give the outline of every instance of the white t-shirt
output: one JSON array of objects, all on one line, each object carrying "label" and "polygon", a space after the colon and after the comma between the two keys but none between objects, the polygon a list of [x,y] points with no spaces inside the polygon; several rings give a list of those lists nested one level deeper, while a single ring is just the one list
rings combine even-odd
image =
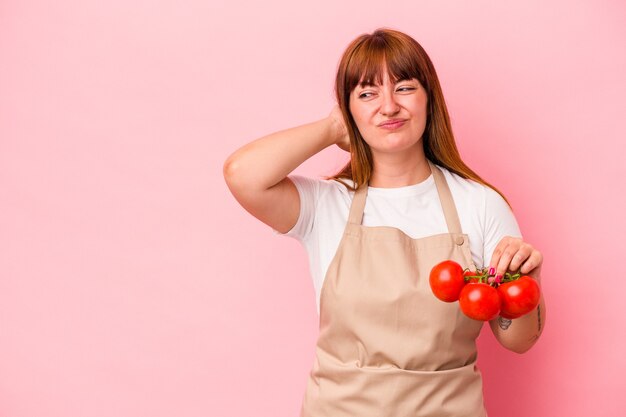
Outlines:
[{"label": "white t-shirt", "polygon": [[[320,293],[327,270],[337,250],[348,219],[350,206],[354,193],[335,180],[326,180],[292,174],[288,177],[295,183],[300,196],[300,213],[297,222],[291,230],[283,234],[272,228],[274,234],[291,237],[299,241],[308,253],[309,269],[315,287],[317,311],[319,315]],[[505,236],[522,237],[516,218],[504,199],[494,190],[477,182],[463,178],[438,165],[446,179],[456,206],[462,231],[469,236],[471,254],[475,265],[479,268],[488,266],[493,252],[499,241]],[[362,222],[363,226],[389,226],[398,228],[414,239],[448,232],[443,211],[432,173],[427,179],[420,183],[408,186],[389,188],[369,187]],[[352,186],[352,180],[343,180]]]}]

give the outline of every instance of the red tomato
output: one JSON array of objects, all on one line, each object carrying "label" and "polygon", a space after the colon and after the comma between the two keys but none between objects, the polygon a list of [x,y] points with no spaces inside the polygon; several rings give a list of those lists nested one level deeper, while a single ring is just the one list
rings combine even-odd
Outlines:
[{"label": "red tomato", "polygon": [[531,276],[523,276],[516,280],[508,282],[500,285],[497,290],[501,300],[501,311],[500,316],[511,319],[521,317],[536,308],[540,300],[540,290],[536,281]]},{"label": "red tomato", "polygon": [[500,310],[500,300],[497,289],[485,283],[475,283],[469,282],[462,290],[459,297],[459,303],[461,309],[465,315],[475,320],[489,321],[497,317]]},{"label": "red tomato", "polygon": [[460,264],[451,260],[446,260],[434,266],[431,270],[429,279],[430,285],[434,295],[439,299],[446,302],[452,302],[458,300],[461,291],[465,284],[463,270]]}]

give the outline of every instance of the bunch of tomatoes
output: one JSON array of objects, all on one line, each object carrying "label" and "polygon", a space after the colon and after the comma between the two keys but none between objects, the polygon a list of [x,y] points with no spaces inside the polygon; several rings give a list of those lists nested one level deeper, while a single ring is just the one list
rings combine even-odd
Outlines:
[{"label": "bunch of tomatoes", "polygon": [[429,279],[431,288],[435,296],[442,301],[449,302],[459,301],[460,307],[465,315],[476,320],[488,321],[500,316],[510,319],[521,317],[536,308],[540,299],[540,290],[536,281],[531,277],[526,275],[505,273],[504,277],[495,277],[495,268],[483,268],[476,271],[465,270],[456,261],[446,260],[434,266],[431,270]]}]

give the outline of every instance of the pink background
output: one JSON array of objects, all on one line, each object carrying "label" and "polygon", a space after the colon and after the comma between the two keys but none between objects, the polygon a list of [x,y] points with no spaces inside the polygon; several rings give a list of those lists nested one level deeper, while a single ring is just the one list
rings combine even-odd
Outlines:
[{"label": "pink background", "polygon": [[[232,151],[263,134],[326,117],[333,103],[332,84],[340,54],[354,37],[384,25],[407,32],[425,46],[438,70],[462,155],[471,167],[502,190],[511,201],[526,240],[545,254],[543,283],[548,313],[544,335],[530,352],[520,356],[499,346],[486,325],[478,343],[489,416],[622,416],[625,410],[626,340],[624,253],[626,235],[624,179],[626,68],[626,7],[622,1],[411,1],[291,2],[142,1],[2,0],[0,11],[0,417],[189,416],[297,416],[313,356],[318,324],[305,250],[294,240],[277,236],[238,205],[223,182],[222,163]],[[335,147],[306,162],[294,172],[312,176],[334,173],[346,160],[347,154]]]}]

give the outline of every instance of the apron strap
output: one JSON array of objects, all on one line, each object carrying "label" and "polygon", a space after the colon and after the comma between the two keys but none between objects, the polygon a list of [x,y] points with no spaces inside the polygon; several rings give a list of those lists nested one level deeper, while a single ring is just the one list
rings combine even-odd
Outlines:
[{"label": "apron strap", "polygon": [[431,169],[439,196],[440,201],[442,206],[449,233],[462,233],[460,222],[455,204],[447,182],[442,171],[437,166],[427,159]]},{"label": "apron strap", "polygon": [[[443,173],[437,166],[427,159],[435,182],[439,197],[443,210],[449,233],[462,233],[457,210],[448,185]],[[352,224],[361,225],[363,216],[369,182],[367,182],[360,187],[355,193],[351,204],[348,222]]]},{"label": "apron strap", "polygon": [[349,215],[348,222],[349,223],[357,225],[361,225],[364,211],[364,209],[369,181],[364,184],[356,191],[352,201]]}]

